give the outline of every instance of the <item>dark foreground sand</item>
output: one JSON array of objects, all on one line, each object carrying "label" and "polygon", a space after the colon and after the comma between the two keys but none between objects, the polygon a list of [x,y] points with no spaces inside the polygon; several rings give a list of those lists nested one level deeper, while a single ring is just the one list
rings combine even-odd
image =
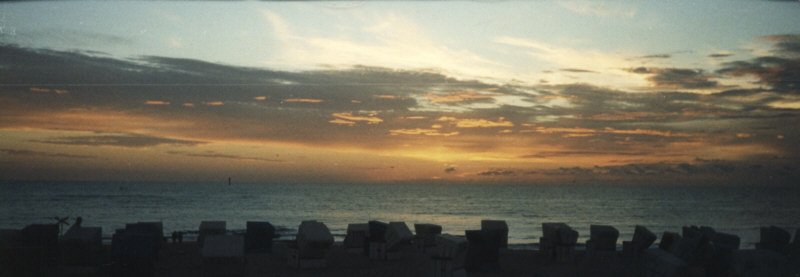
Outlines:
[{"label": "dark foreground sand", "polygon": [[[350,254],[339,244],[335,244],[326,254],[327,267],[316,269],[300,269],[289,266],[287,256],[288,248],[286,242],[276,242],[271,253],[245,254],[244,276],[433,276],[433,264],[431,256],[410,247],[404,250],[401,260],[372,260],[362,254]],[[488,276],[520,276],[541,277],[572,276],[603,277],[664,276],[657,274],[643,274],[645,261],[639,258],[621,256],[617,253],[591,257],[583,250],[577,250],[573,261],[567,262],[549,261],[536,250],[520,249],[503,249],[499,254],[499,270],[487,272],[469,272],[467,276],[473,277]],[[800,276],[800,254],[781,255],[775,252],[751,249],[736,251],[729,272],[718,276],[753,277]],[[168,243],[163,246],[154,267],[154,276],[206,276],[203,271],[203,263],[197,243],[193,242],[186,242],[177,244]],[[109,245],[105,245],[99,266],[83,267],[49,266],[45,268],[28,268],[28,273],[39,272],[35,274],[17,273],[0,268],[0,276],[116,276],[121,273],[126,276],[137,276],[137,273],[114,271],[115,265],[108,256],[109,252]],[[692,276],[712,276],[703,271],[703,267],[690,267],[687,273],[668,275],[673,277]],[[229,276],[243,276],[233,274]]]},{"label": "dark foreground sand", "polygon": [[[276,243],[271,254],[246,254],[245,276],[431,276],[432,265],[430,256],[411,248],[405,249],[403,259],[394,261],[372,260],[365,256],[347,253],[341,245],[334,245],[327,255],[328,268],[316,269],[299,269],[290,267],[287,262],[286,245],[282,243]],[[534,250],[503,250],[500,255],[500,270],[491,272],[470,272],[469,276],[599,276],[636,276],[635,262],[632,258],[610,257],[592,259],[585,257],[585,252],[579,251],[574,262],[568,263],[548,262]],[[156,276],[201,276],[202,264],[197,244],[191,243],[169,244],[162,251],[156,265]]]}]

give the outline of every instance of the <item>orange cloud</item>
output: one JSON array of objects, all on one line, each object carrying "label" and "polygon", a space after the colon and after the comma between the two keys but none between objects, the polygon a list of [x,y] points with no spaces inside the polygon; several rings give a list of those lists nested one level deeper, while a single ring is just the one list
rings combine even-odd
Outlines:
[{"label": "orange cloud", "polygon": [[691,135],[687,133],[673,132],[667,131],[647,130],[643,129],[625,130],[619,130],[607,127],[602,131],[606,133],[621,134],[647,135],[659,136],[670,137],[684,137]]},{"label": "orange cloud", "polygon": [[513,127],[514,125],[512,122],[504,120],[502,116],[496,121],[491,121],[483,119],[459,119],[452,117],[443,116],[436,120],[438,121],[449,122],[456,122],[456,127],[463,128],[479,128],[502,127]]},{"label": "orange cloud", "polygon": [[576,99],[574,98],[578,97],[573,95],[568,97],[556,95],[540,95],[539,98],[549,100],[567,100]]},{"label": "orange cloud", "polygon": [[569,133],[571,134],[566,134],[561,137],[567,138],[580,137],[587,137],[594,136],[594,134],[584,133]]},{"label": "orange cloud", "polygon": [[424,129],[416,128],[414,129],[402,129],[390,130],[390,135],[414,135],[437,136],[445,136],[443,137],[458,135],[460,132],[441,133],[436,129]]},{"label": "orange cloud", "polygon": [[[354,115],[351,113],[333,113],[332,115],[336,118],[342,120],[344,120],[352,122],[362,121],[367,123],[368,124],[378,124],[382,122],[383,122],[383,120],[379,118],[374,116],[374,114],[370,114],[369,116],[360,116]],[[339,124],[341,123],[336,123]]]},{"label": "orange cloud", "polygon": [[458,120],[456,126],[460,128],[480,128],[503,127],[512,127],[515,125],[511,122],[503,119],[505,118],[501,117],[496,121],[491,121],[483,119],[464,119]]},{"label": "orange cloud", "polygon": [[202,103],[208,106],[220,106],[224,105],[224,102],[220,101],[215,101],[211,102],[204,102]]},{"label": "orange cloud", "polygon": [[298,103],[320,103],[325,101],[321,99],[316,99],[298,98],[288,98],[290,99],[285,99],[281,102]]},{"label": "orange cloud", "polygon": [[591,136],[597,133],[619,134],[634,135],[646,135],[671,137],[681,136],[680,137],[690,136],[690,134],[686,133],[652,130],[639,129],[629,130],[620,130],[608,127],[601,130],[592,129],[575,127],[573,128],[559,128],[537,127],[536,132],[545,134],[560,133],[568,133],[563,137],[584,137]]},{"label": "orange cloud", "polygon": [[580,128],[576,127],[572,128],[563,128],[557,127],[553,128],[543,127],[536,127],[536,132],[548,134],[555,133],[594,133],[597,131],[593,129],[584,128]]},{"label": "orange cloud", "polygon": [[254,96],[254,100],[263,101],[267,99],[269,97],[265,96],[256,96],[255,98]]},{"label": "orange cloud", "polygon": [[599,114],[586,117],[587,119],[596,120],[612,121],[623,120],[633,120],[641,118],[650,117],[655,117],[662,118],[669,115],[673,115],[676,113],[658,114],[651,113],[645,112],[635,112],[617,111],[612,114]]},{"label": "orange cloud", "polygon": [[52,89],[44,88],[32,87],[28,90],[32,92],[49,93],[54,92],[57,94],[66,94],[70,91],[66,90],[60,89]]},{"label": "orange cloud", "polygon": [[162,101],[156,100],[149,100],[144,103],[147,105],[168,105],[171,103],[169,102]]},{"label": "orange cloud", "polygon": [[398,97],[394,95],[373,95],[374,98],[385,99],[397,99]]},{"label": "orange cloud", "polygon": [[189,107],[193,107],[196,105],[192,103],[184,103],[183,106]]},{"label": "orange cloud", "polygon": [[339,118],[335,118],[337,119],[330,120],[329,123],[343,125],[353,126],[357,123],[356,122],[344,120]]},{"label": "orange cloud", "polygon": [[759,38],[763,41],[772,42],[777,42],[789,40],[800,40],[800,35],[768,35],[770,36],[765,36]]},{"label": "orange cloud", "polygon": [[502,96],[503,95],[491,94],[481,94],[477,92],[473,91],[468,91],[466,92],[452,92],[448,94],[444,95],[430,93],[425,96],[432,103],[443,103],[462,102],[466,101],[475,100],[487,99],[498,96]]}]

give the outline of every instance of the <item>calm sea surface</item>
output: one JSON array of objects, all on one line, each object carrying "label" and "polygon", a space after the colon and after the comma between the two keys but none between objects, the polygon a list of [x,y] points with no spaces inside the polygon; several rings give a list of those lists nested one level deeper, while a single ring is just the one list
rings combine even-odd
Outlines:
[{"label": "calm sea surface", "polygon": [[702,187],[676,186],[482,185],[345,185],[251,184],[191,183],[71,182],[0,182],[0,228],[21,228],[32,223],[54,223],[53,216],[83,216],[85,226],[101,226],[106,237],[127,223],[139,221],[163,221],[166,234],[176,230],[196,230],[202,220],[225,220],[229,230],[243,230],[247,221],[268,221],[281,228],[284,235],[292,234],[302,220],[316,219],[325,222],[340,242],[348,224],[371,220],[405,221],[413,231],[413,223],[435,223],[443,226],[444,232],[463,235],[465,229],[479,229],[481,219],[507,220],[509,227],[509,241],[514,244],[529,244],[539,241],[542,222],[565,222],[580,232],[580,242],[588,238],[590,224],[610,224],[620,230],[621,240],[630,240],[635,225],[643,225],[660,236],[663,231],[680,232],[681,227],[687,225],[713,226],[717,231],[733,233],[742,236],[742,248],[752,248],[758,240],[760,226],[776,225],[792,232],[800,226],[800,186],[767,187],[706,186]]}]

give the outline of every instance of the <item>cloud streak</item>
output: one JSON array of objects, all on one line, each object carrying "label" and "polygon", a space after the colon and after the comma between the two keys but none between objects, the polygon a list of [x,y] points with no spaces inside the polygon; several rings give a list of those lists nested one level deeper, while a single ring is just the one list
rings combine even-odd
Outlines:
[{"label": "cloud streak", "polygon": [[110,146],[136,148],[152,147],[162,145],[176,145],[193,146],[203,144],[203,142],[197,141],[173,139],[142,135],[132,134],[121,134],[119,135],[106,135],[84,136],[57,137],[39,140],[32,140],[32,142],[61,145],[80,146]]},{"label": "cloud streak", "polygon": [[60,153],[53,153],[20,149],[11,149],[3,148],[5,149],[0,149],[0,151],[8,155],[15,156],[41,157],[50,158],[66,158],[89,159],[93,159],[97,157],[89,155],[80,155]]},{"label": "cloud streak", "polygon": [[176,155],[180,155],[188,157],[200,158],[219,159],[237,160],[250,161],[265,162],[278,163],[285,162],[279,159],[272,159],[253,157],[242,156],[217,153],[213,151],[209,151],[205,153],[194,153],[179,151],[167,151],[168,154]]},{"label": "cloud streak", "polygon": [[648,74],[647,80],[651,81],[656,87],[661,88],[695,89],[712,88],[717,86],[719,82],[711,80],[712,76],[707,74],[702,70],[694,69],[672,68],[654,68],[636,67],[638,68],[631,69],[630,72],[640,74]]}]

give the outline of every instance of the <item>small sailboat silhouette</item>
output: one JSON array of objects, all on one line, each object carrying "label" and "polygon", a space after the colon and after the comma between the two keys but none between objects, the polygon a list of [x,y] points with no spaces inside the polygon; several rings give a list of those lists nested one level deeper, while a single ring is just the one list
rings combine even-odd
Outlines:
[{"label": "small sailboat silhouette", "polygon": [[230,187],[231,183],[231,177],[229,177],[228,180],[228,184]]}]

